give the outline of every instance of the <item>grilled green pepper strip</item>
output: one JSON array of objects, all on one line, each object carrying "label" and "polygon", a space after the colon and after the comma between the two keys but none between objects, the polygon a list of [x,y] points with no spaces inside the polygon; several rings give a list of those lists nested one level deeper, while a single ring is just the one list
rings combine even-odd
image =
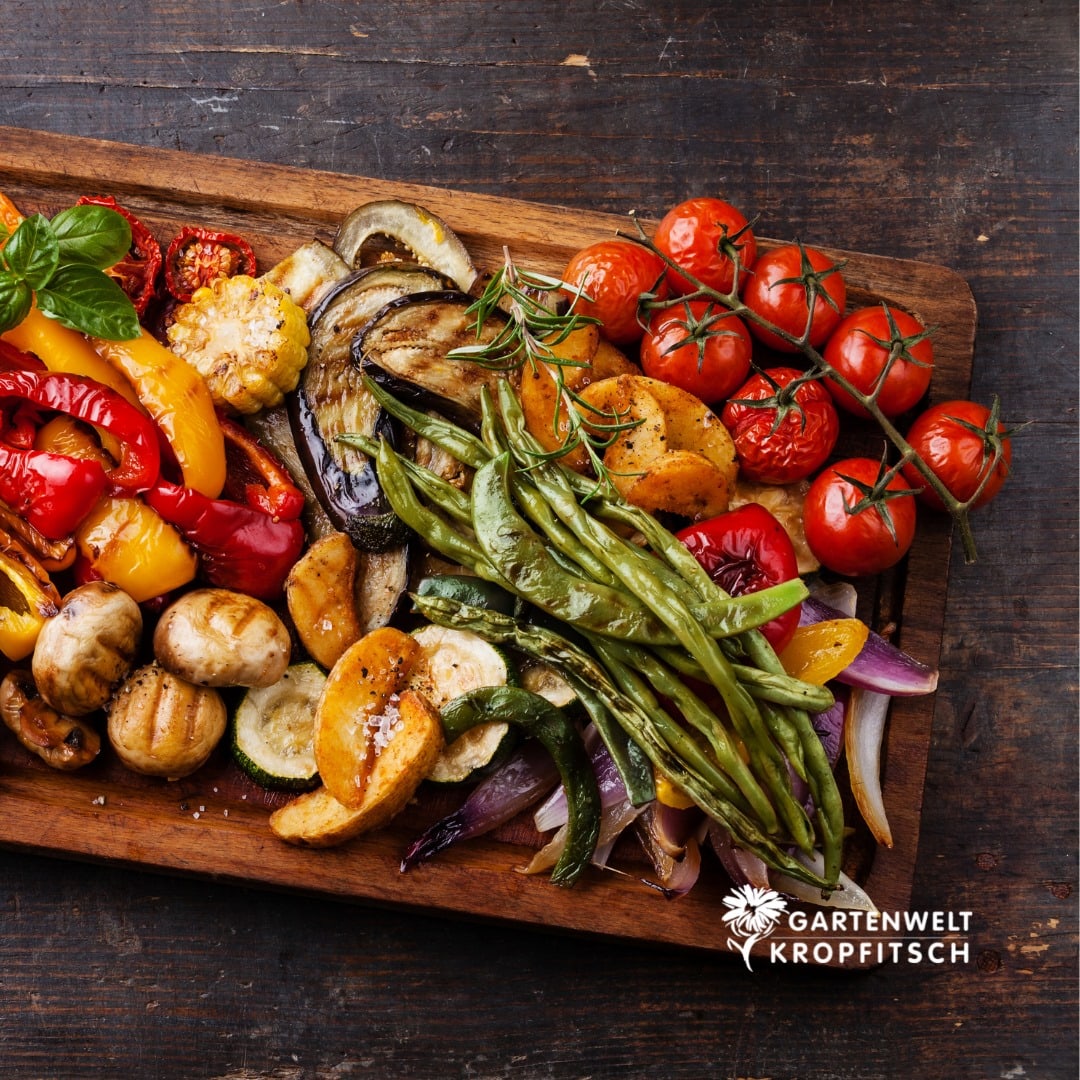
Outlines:
[{"label": "grilled green pepper strip", "polygon": [[484,723],[509,723],[520,727],[527,735],[537,738],[551,755],[559,772],[566,795],[568,816],[566,845],[550,875],[553,883],[570,886],[575,882],[590,863],[599,838],[601,818],[601,803],[596,777],[582,739],[574,724],[564,713],[540,696],[516,687],[503,686],[480,688],[452,700],[440,712],[448,743],[476,725]]},{"label": "grilled green pepper strip", "polygon": [[618,689],[602,666],[563,637],[543,627],[521,623],[512,618],[447,599],[435,597],[413,597],[418,612],[434,623],[473,631],[493,643],[511,644],[525,653],[552,665],[569,681],[590,686],[658,770],[664,773],[706,812],[726,825],[741,846],[762,858],[766,864],[826,891],[836,888],[836,880],[827,881],[804,866],[762,831],[759,824],[717,793],[709,783],[687,760],[693,756],[702,756],[683,729],[662,711],[649,715]]}]

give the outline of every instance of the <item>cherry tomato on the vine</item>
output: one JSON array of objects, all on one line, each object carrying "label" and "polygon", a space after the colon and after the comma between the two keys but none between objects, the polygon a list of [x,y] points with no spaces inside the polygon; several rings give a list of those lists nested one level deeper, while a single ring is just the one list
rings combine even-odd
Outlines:
[{"label": "cherry tomato on the vine", "polygon": [[741,476],[755,482],[771,484],[790,484],[810,476],[825,464],[837,441],[840,429],[839,418],[831,397],[819,381],[801,381],[806,374],[793,367],[776,367],[752,375],[731,397],[723,408],[721,419],[734,441]]},{"label": "cherry tomato on the vine", "polygon": [[848,458],[826,468],[812,483],[804,501],[803,511],[806,539],[813,553],[826,568],[847,576],[874,575],[894,565],[908,552],[914,537],[916,518],[916,502],[901,476],[894,476],[876,500],[869,499],[883,475],[883,464],[871,458]]},{"label": "cherry tomato on the vine", "polygon": [[[971,501],[985,477],[990,476],[972,507],[982,506],[997,494],[1009,473],[1011,461],[1011,443],[996,416],[996,412],[970,400],[953,400],[933,405],[915,419],[906,440],[959,502]],[[922,503],[939,510],[945,510],[944,502],[910,461],[903,469],[904,477],[913,488],[921,488],[918,498]]]},{"label": "cherry tomato on the vine", "polygon": [[[914,317],[899,309],[883,304],[857,310],[842,319],[825,345],[824,360],[840,375],[865,396],[877,392],[876,404],[887,417],[894,417],[913,407],[923,396],[930,383],[934,361],[932,344],[927,329]],[[869,412],[834,381],[826,378],[825,383],[838,405],[855,415],[866,417]]]},{"label": "cherry tomato on the vine", "polygon": [[[741,267],[740,280],[757,258],[757,244],[750,224],[739,210],[718,198],[699,197],[685,201],[668,211],[659,224],[654,237],[655,246],[674,262],[708,287],[722,293],[730,293],[735,283],[734,255],[737,251]],[[684,294],[695,291],[696,286],[680,273],[668,268],[667,279],[673,293]]]},{"label": "cherry tomato on the vine", "polygon": [[643,294],[653,293],[661,300],[667,293],[663,260],[649,249],[628,241],[618,240],[605,240],[590,245],[573,255],[561,279],[568,285],[581,287],[583,294],[574,309],[584,315],[599,319],[604,336],[616,345],[632,344],[640,339],[643,333],[643,325],[638,318],[639,297]]},{"label": "cherry tomato on the vine", "polygon": [[77,201],[77,205],[96,205],[103,206],[120,214],[128,221],[131,231],[131,242],[128,254],[121,260],[105,271],[123,290],[132,302],[138,315],[143,316],[155,294],[157,276],[162,266],[163,258],[160,245],[146,226],[132,213],[118,204],[112,196],[82,196]]},{"label": "cherry tomato on the vine", "polygon": [[[760,504],[748,503],[735,509],[682,530],[676,536],[691,552],[713,580],[730,595],[744,595],[793,579],[798,576],[797,556],[791,540],[780,521]],[[778,652],[789,642],[799,624],[801,604],[796,606],[762,627],[762,632]]]},{"label": "cherry tomato on the vine", "polygon": [[742,320],[727,309],[705,300],[685,300],[671,307],[658,309],[651,316],[640,350],[641,365],[646,376],[672,384],[695,395],[708,404],[728,398],[750,372],[752,340]]},{"label": "cherry tomato on the vine", "polygon": [[[743,287],[742,299],[749,309],[792,337],[801,340],[809,328],[807,343],[815,348],[827,340],[843,316],[846,303],[846,284],[838,265],[820,251],[798,244],[781,246],[761,254],[754,263]],[[798,348],[767,328],[748,320],[748,325],[754,337],[768,347],[784,352],[797,352]]]}]

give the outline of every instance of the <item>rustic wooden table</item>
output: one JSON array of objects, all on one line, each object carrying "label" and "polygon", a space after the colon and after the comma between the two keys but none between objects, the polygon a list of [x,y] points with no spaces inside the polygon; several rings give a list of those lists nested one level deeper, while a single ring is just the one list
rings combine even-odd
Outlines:
[{"label": "rustic wooden table", "polygon": [[4,0],[0,123],[610,211],[657,215],[687,195],[713,192],[762,217],[765,234],[948,265],[969,281],[979,309],[972,395],[983,402],[999,393],[1008,422],[1035,421],[1017,441],[1013,479],[976,521],[981,559],[941,571],[948,609],[912,909],[973,912],[964,964],[891,963],[857,976],[796,966],[746,970],[728,957],[641,947],[343,904],[0,851],[0,1057],[8,1077],[817,1077],[1047,1078],[1076,1076],[1076,478],[1077,32],[1075,4],[1057,0],[830,4],[707,5],[487,3],[281,4],[122,2],[109,7]]}]

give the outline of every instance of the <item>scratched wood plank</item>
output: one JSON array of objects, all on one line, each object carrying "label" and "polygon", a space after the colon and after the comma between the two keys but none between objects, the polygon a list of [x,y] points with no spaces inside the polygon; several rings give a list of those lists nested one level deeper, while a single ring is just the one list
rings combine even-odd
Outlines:
[{"label": "scratched wood plank", "polygon": [[[720,874],[706,874],[691,894],[674,906],[630,877],[594,873],[571,892],[511,871],[524,862],[530,849],[495,839],[476,840],[402,876],[398,871],[400,852],[422,826],[436,817],[441,804],[423,797],[389,828],[356,844],[328,852],[303,851],[274,841],[265,824],[275,800],[242,778],[221,754],[194,777],[169,785],[128,774],[108,757],[74,777],[46,770],[8,740],[0,747],[0,843],[38,852],[273,887],[298,889],[329,897],[557,928],[564,931],[714,951],[727,949],[727,935],[716,915],[728,886]],[[264,267],[315,234],[328,240],[344,212],[369,199],[393,196],[423,203],[448,220],[482,264],[496,265],[508,243],[518,263],[557,274],[580,245],[628,226],[623,218],[484,195],[172,152],[14,129],[0,129],[0,187],[25,209],[53,212],[109,179],[108,189],[165,239],[188,220],[235,229],[250,237]],[[934,394],[940,398],[964,395],[969,381],[976,312],[970,291],[958,274],[937,265],[837,250],[845,260],[853,305],[885,299],[914,311],[938,330]],[[857,851],[852,868],[883,910],[905,910],[911,895],[934,698],[896,702],[885,748],[886,797],[897,841],[891,850]],[[880,601],[881,617],[898,625],[898,641],[930,664],[938,660],[944,616],[942,581],[949,558],[949,530],[930,517],[922,524],[904,573]]]}]

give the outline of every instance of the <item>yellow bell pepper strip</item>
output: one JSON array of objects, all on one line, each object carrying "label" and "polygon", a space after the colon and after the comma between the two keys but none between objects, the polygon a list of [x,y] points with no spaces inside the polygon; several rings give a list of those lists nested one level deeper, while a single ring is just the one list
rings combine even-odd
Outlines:
[{"label": "yellow bell pepper strip", "polygon": [[47,621],[59,612],[61,601],[59,593],[40,564],[16,538],[0,530],[0,650],[10,661],[20,661],[32,653],[41,629]]},{"label": "yellow bell pepper strip", "polygon": [[787,646],[778,655],[787,674],[821,687],[839,674],[855,660],[868,639],[869,629],[861,620],[854,618],[837,618],[800,626],[795,632]]},{"label": "yellow bell pepper strip", "polygon": [[48,317],[34,305],[23,321],[3,334],[2,339],[19,349],[34,354],[51,370],[81,375],[108,386],[135,405],[139,400],[130,382],[116,369],[100,357],[85,336]]},{"label": "yellow bell pepper strip", "polygon": [[77,580],[84,581],[100,578],[118,586],[140,603],[162,596],[193,581],[198,569],[197,557],[178,532],[140,499],[129,496],[106,496],[97,503],[75,532],[75,542],[78,553],[75,569]]},{"label": "yellow bell pepper strip", "polygon": [[220,494],[226,479],[226,463],[224,439],[207,383],[197,371],[143,330],[139,337],[124,342],[93,338],[89,339],[98,355],[129,379],[140,400],[166,437],[181,471],[184,486],[211,498]]}]

